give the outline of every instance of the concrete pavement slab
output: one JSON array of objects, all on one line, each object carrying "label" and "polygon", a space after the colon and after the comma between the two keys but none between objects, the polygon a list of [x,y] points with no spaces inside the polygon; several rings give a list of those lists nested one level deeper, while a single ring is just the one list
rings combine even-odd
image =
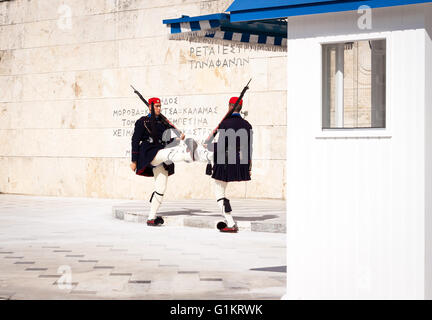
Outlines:
[{"label": "concrete pavement slab", "polygon": [[[166,225],[161,228],[152,228],[142,224],[125,222],[112,218],[112,207],[122,201],[115,199],[58,198],[0,194],[0,257],[0,299],[280,299],[286,290],[285,273],[277,268],[285,265],[286,258],[285,235],[281,233],[243,231],[237,234],[222,234],[214,230],[181,226]],[[199,201],[191,201],[192,209],[200,206]],[[210,213],[209,219],[218,219]]]}]

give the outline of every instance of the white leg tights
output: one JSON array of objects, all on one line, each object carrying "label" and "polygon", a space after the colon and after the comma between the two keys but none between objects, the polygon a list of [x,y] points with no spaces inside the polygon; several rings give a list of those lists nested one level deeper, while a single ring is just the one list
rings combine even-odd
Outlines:
[{"label": "white leg tights", "polygon": [[152,160],[151,165],[156,166],[161,164],[164,162],[179,162],[183,161],[188,162],[192,161],[192,160],[189,153],[184,152],[184,146],[180,145],[178,146],[159,150],[154,159]]},{"label": "white leg tights", "polygon": [[225,195],[225,191],[227,186],[227,182],[214,179],[213,180],[212,178],[215,189],[215,194],[218,205],[227,222],[228,227],[232,227],[235,225],[235,221],[233,219],[231,212],[226,212],[224,204]]},{"label": "white leg tights", "polygon": [[150,213],[148,219],[151,220],[156,218],[156,214],[162,202],[163,196],[166,190],[168,177],[168,173],[162,165],[153,168],[154,177],[155,181],[155,191],[152,196],[151,203]]}]

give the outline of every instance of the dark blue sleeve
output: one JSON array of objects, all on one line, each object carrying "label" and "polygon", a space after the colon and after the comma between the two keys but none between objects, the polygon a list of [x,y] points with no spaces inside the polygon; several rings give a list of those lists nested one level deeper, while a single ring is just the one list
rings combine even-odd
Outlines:
[{"label": "dark blue sleeve", "polygon": [[175,141],[175,137],[173,138],[172,130],[174,130],[170,127],[171,126],[165,125],[165,131],[161,139],[169,144],[173,143]]},{"label": "dark blue sleeve", "polygon": [[245,121],[244,127],[247,131],[248,143],[247,154],[249,166],[249,170],[251,170],[252,164],[253,143],[253,131],[252,127],[249,122]]},{"label": "dark blue sleeve", "polygon": [[226,125],[225,120],[221,122],[218,128],[218,140],[216,141],[221,142],[223,138],[224,140],[225,138],[225,130],[227,129]]},{"label": "dark blue sleeve", "polygon": [[248,131],[249,135],[249,170],[251,170],[251,169],[252,163],[251,165],[252,160],[253,144],[253,131],[251,126]]},{"label": "dark blue sleeve", "polygon": [[139,147],[140,143],[145,131],[144,124],[142,119],[138,119],[135,123],[134,133],[133,133],[131,141],[131,161],[135,163],[138,159],[139,155]]}]

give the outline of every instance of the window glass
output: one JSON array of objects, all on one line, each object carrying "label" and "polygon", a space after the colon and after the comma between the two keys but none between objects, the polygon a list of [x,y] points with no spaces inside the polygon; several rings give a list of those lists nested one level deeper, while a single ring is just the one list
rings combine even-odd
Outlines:
[{"label": "window glass", "polygon": [[386,90],[386,40],[366,40],[364,41],[348,42],[323,45],[323,103],[323,113],[322,125],[323,129],[340,128],[385,128]]}]

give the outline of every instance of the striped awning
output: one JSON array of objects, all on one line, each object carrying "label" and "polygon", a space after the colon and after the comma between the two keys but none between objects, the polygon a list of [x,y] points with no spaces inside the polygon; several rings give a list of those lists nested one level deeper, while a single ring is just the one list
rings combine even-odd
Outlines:
[{"label": "striped awning", "polygon": [[230,23],[230,14],[218,14],[206,15],[193,17],[183,16],[178,19],[172,19],[164,20],[163,23],[167,25],[169,32],[169,39],[176,40],[186,40],[194,42],[203,42],[225,44],[230,44],[234,43],[243,47],[273,51],[286,51],[287,41],[287,29],[286,22],[278,20],[272,21]]},{"label": "striped awning", "polygon": [[365,6],[372,8],[378,8],[418,4],[430,2],[430,0],[288,0],[234,0],[234,2],[230,5],[226,11],[230,13],[231,22],[273,19],[307,15],[349,11],[357,11],[360,7]]}]

